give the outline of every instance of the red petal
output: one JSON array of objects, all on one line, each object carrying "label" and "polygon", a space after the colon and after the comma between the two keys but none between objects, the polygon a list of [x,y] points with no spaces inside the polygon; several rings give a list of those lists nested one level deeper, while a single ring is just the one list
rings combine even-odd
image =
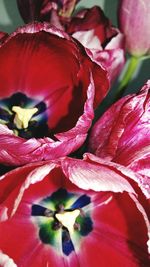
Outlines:
[{"label": "red petal", "polygon": [[92,266],[97,267],[101,265],[102,267],[113,266],[122,266],[123,263],[125,267],[126,266],[148,266],[149,260],[146,243],[147,241],[147,233],[146,228],[141,215],[132,201],[126,194],[113,194],[112,199],[106,204],[100,205],[96,204],[93,210],[94,228],[92,232],[83,240],[82,245],[82,249],[79,253],[79,260],[81,265],[86,266]]}]

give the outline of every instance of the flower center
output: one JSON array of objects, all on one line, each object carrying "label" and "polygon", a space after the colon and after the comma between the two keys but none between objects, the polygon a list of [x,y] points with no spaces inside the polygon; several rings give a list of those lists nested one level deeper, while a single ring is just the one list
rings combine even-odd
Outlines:
[{"label": "flower center", "polygon": [[16,93],[10,97],[2,100],[0,100],[0,123],[6,125],[9,129],[13,130],[14,134],[18,136],[22,137],[26,139],[33,138],[31,137],[40,138],[46,136],[48,136],[48,129],[47,120],[48,120],[46,112],[46,106],[44,102],[38,102],[37,100],[33,99],[32,99],[21,93]]},{"label": "flower center", "polygon": [[86,195],[78,195],[71,193],[67,192],[67,190],[61,188],[51,195],[51,196],[44,199],[38,204],[33,204],[31,214],[35,222],[39,228],[39,238],[44,244],[48,244],[55,247],[56,250],[59,250],[58,246],[58,242],[60,242],[60,235],[61,237],[61,242],[60,247],[62,248],[62,252],[67,256],[71,254],[72,251],[79,247],[81,238],[86,236],[91,232],[93,228],[93,224],[89,214],[87,206],[91,203],[90,197]]},{"label": "flower center", "polygon": [[67,228],[70,234],[73,233],[76,219],[79,215],[80,214],[80,210],[76,209],[77,210],[62,212],[64,213],[58,213],[55,215],[58,220],[63,226]]},{"label": "flower center", "polygon": [[14,118],[14,123],[15,123],[17,128],[20,129],[24,129],[28,128],[29,124],[29,122],[34,114],[37,113],[38,109],[36,108],[22,108],[18,106],[13,106],[12,109],[16,114]]}]

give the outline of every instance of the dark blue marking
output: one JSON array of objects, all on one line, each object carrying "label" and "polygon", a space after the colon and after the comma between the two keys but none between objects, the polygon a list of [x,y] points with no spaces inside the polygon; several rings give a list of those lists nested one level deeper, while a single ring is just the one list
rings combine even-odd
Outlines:
[{"label": "dark blue marking", "polygon": [[25,95],[19,92],[20,93],[16,93],[11,96],[11,97],[3,99],[1,102],[4,103],[10,110],[15,104],[15,106],[19,106],[23,108],[25,107],[28,102],[32,100],[32,99],[29,98]]},{"label": "dark blue marking", "polygon": [[[48,117],[46,113],[46,109],[47,109],[46,105],[44,102],[40,102],[35,105],[35,100],[31,98],[30,98],[23,94],[19,92],[14,94],[11,97],[0,100],[0,119],[5,120],[6,124],[7,125],[9,129],[16,130],[18,131],[18,135],[26,139],[29,139],[33,137],[37,138],[41,138],[44,136],[49,136],[49,130],[47,122],[48,121]],[[6,106],[11,112],[13,106],[19,106],[23,108],[27,107],[30,102],[30,108],[32,106],[33,108],[37,106],[38,110],[32,117],[32,119],[29,123],[28,128],[24,129],[17,129],[16,125],[14,123],[14,118],[15,114],[13,111],[12,114],[8,113],[3,106],[5,107]],[[36,116],[41,115],[38,117]]]},{"label": "dark blue marking", "polygon": [[91,201],[90,197],[86,195],[83,195],[81,196],[74,202],[70,208],[72,209],[76,209],[81,208],[89,204]]},{"label": "dark blue marking", "polygon": [[43,201],[47,202],[51,201],[55,204],[55,208],[57,209],[59,205],[59,204],[63,204],[65,208],[65,206],[66,202],[72,197],[75,195],[71,193],[68,193],[66,189],[60,188],[49,197],[43,200]]},{"label": "dark blue marking", "polygon": [[89,234],[93,229],[93,223],[90,217],[84,217],[83,216],[82,221],[80,225],[80,231],[79,231],[82,236],[85,236]]},{"label": "dark blue marking", "polygon": [[71,252],[75,250],[72,242],[70,238],[69,232],[65,229],[66,230],[62,230],[62,249],[63,253],[67,256],[71,254]]},{"label": "dark blue marking", "polygon": [[45,216],[45,212],[46,208],[39,205],[35,205],[37,204],[33,205],[32,204],[32,208],[31,215],[34,216]]},{"label": "dark blue marking", "polygon": [[7,122],[8,121],[10,121],[8,120],[12,117],[11,116],[7,110],[4,109],[6,108],[0,107],[0,119],[1,119]]}]

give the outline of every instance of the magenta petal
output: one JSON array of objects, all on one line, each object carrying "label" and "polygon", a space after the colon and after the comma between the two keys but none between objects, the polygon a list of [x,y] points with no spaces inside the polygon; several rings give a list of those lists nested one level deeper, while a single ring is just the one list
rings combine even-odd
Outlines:
[{"label": "magenta petal", "polygon": [[[61,162],[63,170],[65,174],[69,179],[69,180],[80,188],[87,190],[101,191],[122,192],[126,191],[129,193],[135,193],[134,190],[122,174],[118,172],[117,166],[116,166],[112,164],[113,166],[110,165],[105,162],[101,162],[100,163],[99,158],[95,157],[95,164],[97,159],[98,163],[98,165],[89,163],[83,160],[79,160],[68,158],[64,161]],[[86,156],[85,159],[86,161]]]},{"label": "magenta petal", "polygon": [[107,69],[109,77],[111,84],[120,73],[125,63],[124,50],[119,48],[115,48],[117,49],[113,49],[107,50],[107,49],[100,51],[102,50],[95,49],[91,49],[92,54],[95,61],[96,62],[103,65],[105,69]]},{"label": "magenta petal", "polygon": [[[143,175],[137,174],[139,173],[133,171],[129,168],[123,166],[117,163],[109,161],[99,157],[95,156],[92,154],[87,153],[87,154],[84,155],[85,160],[89,162],[96,163],[96,162],[103,165],[104,166],[111,169],[112,170],[118,173],[118,172],[125,178],[129,181],[129,183],[130,185],[131,183],[134,189],[134,187],[132,183],[132,180],[136,182],[136,186],[137,188],[137,184],[141,190],[148,200],[150,198],[149,183],[149,178],[147,177],[143,177]],[[114,181],[115,183],[115,180]]]},{"label": "magenta petal", "polygon": [[[150,142],[150,129],[149,125],[150,107],[149,94],[150,82],[148,81],[147,83],[137,95],[133,95],[127,96],[123,98],[114,104],[98,121],[93,128],[89,141],[89,147],[90,151],[96,154],[97,156],[114,161],[118,163],[129,167],[144,176],[143,179],[148,180],[145,176],[149,177],[149,172],[148,168],[149,164],[148,161],[150,154],[150,148],[149,150]],[[145,184],[149,185],[147,182]]]}]

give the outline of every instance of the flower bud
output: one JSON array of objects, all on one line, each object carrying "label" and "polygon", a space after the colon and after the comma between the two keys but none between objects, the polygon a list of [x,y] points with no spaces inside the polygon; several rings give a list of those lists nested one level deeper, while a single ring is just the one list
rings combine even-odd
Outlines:
[{"label": "flower bud", "polygon": [[150,26],[149,28],[150,22],[150,2],[149,0],[145,0],[141,1],[140,0],[134,1],[127,0],[123,0],[120,2],[119,9],[119,24],[121,31],[125,34],[126,44],[126,48],[130,54],[131,54],[137,57],[150,53]]}]

